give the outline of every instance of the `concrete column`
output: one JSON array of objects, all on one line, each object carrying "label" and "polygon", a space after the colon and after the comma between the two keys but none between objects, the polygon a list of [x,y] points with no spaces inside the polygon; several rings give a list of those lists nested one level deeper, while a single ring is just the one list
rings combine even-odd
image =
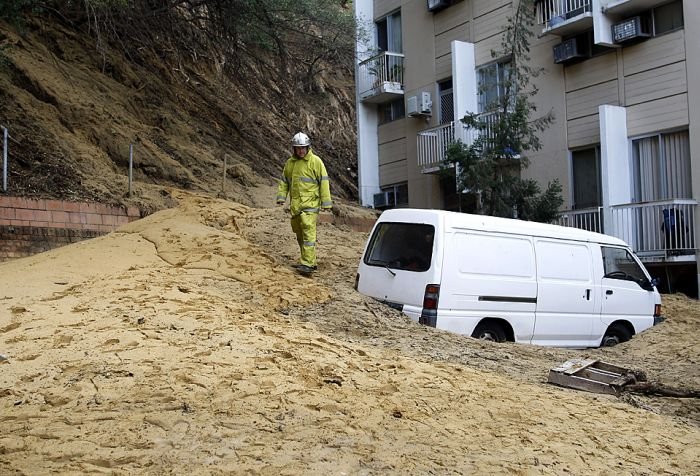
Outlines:
[{"label": "concrete column", "polygon": [[[620,237],[633,237],[630,229],[621,229],[620,227],[631,227],[632,223],[613,223],[611,206],[621,204],[630,203],[632,198],[632,175],[627,128],[626,108],[618,106],[606,105],[599,106],[601,150],[601,181],[604,229],[605,233]],[[634,247],[636,243],[628,243]]]},{"label": "concrete column", "polygon": [[[359,201],[362,206],[373,206],[373,195],[380,191],[379,182],[378,137],[378,116],[375,105],[365,104],[360,101],[358,88],[356,88],[357,141],[358,181]],[[356,22],[370,35],[366,42],[358,41],[356,47],[356,73],[359,62],[366,58],[372,45],[371,40],[374,12],[374,0],[354,0]]]},{"label": "concrete column", "polygon": [[[460,41],[454,41],[451,43],[452,61],[453,95],[453,102],[455,121],[456,123],[469,112],[477,112],[477,85],[475,59],[475,48],[474,44]],[[460,137],[456,133],[454,137]]]}]

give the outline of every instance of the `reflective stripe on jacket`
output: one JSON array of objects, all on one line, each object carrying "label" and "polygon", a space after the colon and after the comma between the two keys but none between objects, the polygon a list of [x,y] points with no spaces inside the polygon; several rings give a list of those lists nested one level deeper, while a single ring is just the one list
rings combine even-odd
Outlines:
[{"label": "reflective stripe on jacket", "polygon": [[279,183],[277,197],[278,202],[285,201],[289,194],[290,200],[290,210],[293,217],[303,212],[318,212],[320,208],[332,208],[332,203],[328,176],[324,162],[309,149],[306,155],[300,159],[293,155],[287,161],[283,170],[283,178]]}]

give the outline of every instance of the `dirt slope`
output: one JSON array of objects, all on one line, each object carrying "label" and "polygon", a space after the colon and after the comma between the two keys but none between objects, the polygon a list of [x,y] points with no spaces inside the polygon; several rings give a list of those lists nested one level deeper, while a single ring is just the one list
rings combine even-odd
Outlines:
[{"label": "dirt slope", "polygon": [[366,235],[325,223],[319,229],[320,267],[315,279],[297,276],[291,269],[298,249],[282,209],[258,208],[171,191],[180,207],[159,212],[109,235],[0,265],[0,351],[6,358],[0,366],[0,473],[13,474],[109,472],[119,474],[210,473],[293,474],[454,474],[458,473],[579,474],[699,474],[700,423],[697,400],[637,397],[630,402],[545,385],[547,370],[567,358],[585,355],[646,370],[652,380],[699,388],[697,343],[700,309],[696,302],[677,296],[665,297],[669,320],[617,348],[579,352],[514,345],[494,345],[420,326],[352,290],[355,269]]},{"label": "dirt slope", "polygon": [[[77,31],[53,18],[29,18],[21,33],[0,20],[0,125],[7,127],[12,138],[10,145],[9,195],[96,201],[140,206],[145,213],[173,205],[164,188],[173,187],[228,197],[253,206],[247,189],[275,182],[290,151],[291,136],[302,129],[312,137],[314,149],[325,161],[333,180],[333,195],[353,200],[357,195],[356,175],[353,77],[347,71],[329,68],[315,78],[316,92],[282,91],[270,72],[259,70],[235,79],[208,69],[204,63],[169,67],[154,58],[141,65],[129,60],[116,45],[101,44],[99,51],[88,31]],[[129,145],[134,147],[133,197],[127,196]],[[224,157],[227,162],[226,190],[222,193]]]}]

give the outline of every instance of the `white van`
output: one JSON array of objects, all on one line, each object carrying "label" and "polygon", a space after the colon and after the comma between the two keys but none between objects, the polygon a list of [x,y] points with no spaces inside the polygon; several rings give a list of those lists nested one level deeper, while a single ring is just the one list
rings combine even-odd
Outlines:
[{"label": "white van", "polygon": [[359,292],[390,304],[420,323],[477,338],[552,346],[582,348],[617,344],[661,321],[661,299],[647,271],[625,242],[614,237],[573,228],[516,220],[436,210],[392,209],[382,213],[371,233],[358,268],[356,288]]}]

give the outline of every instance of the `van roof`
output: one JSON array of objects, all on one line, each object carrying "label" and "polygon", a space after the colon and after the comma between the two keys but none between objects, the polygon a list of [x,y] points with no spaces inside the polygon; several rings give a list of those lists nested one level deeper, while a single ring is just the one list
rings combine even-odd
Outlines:
[{"label": "van roof", "polygon": [[428,223],[435,224],[441,221],[445,228],[457,228],[536,236],[627,246],[623,240],[612,236],[588,231],[576,228],[521,220],[430,209],[397,208],[384,211],[378,221],[383,222],[389,221],[415,223]]}]

